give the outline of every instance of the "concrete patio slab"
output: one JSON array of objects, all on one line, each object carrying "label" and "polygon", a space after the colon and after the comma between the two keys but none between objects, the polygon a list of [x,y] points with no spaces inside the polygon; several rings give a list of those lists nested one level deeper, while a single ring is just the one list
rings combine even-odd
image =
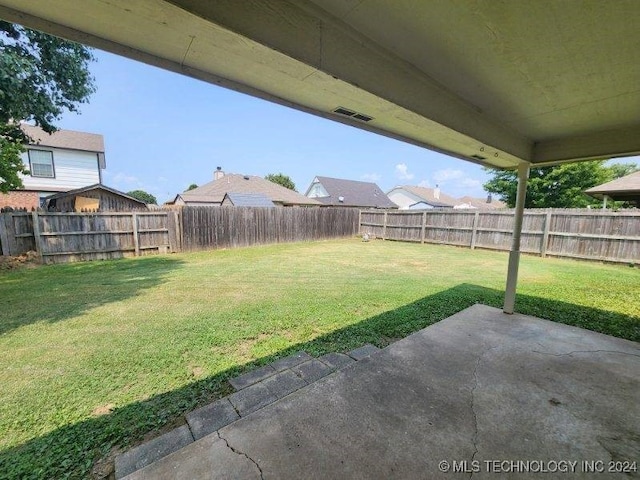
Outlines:
[{"label": "concrete patio slab", "polygon": [[186,421],[193,435],[196,440],[210,434],[240,418],[233,406],[227,398],[223,398],[203,407],[186,414]]},{"label": "concrete patio slab", "polygon": [[329,353],[322,356],[318,359],[334,370],[340,369],[346,366],[355,362],[355,360],[347,355],[340,353]]},{"label": "concrete patio slab", "polygon": [[347,353],[347,355],[356,360],[361,360],[380,350],[379,348],[371,344],[366,344],[362,346]]},{"label": "concrete patio slab", "polygon": [[302,351],[289,356],[279,359],[274,362],[270,364],[273,369],[279,372],[291,368],[314,358],[307,353]]},{"label": "concrete patio slab", "polygon": [[267,387],[262,382],[243,389],[229,396],[228,399],[241,416],[245,416],[267,405],[276,401],[277,397],[271,393]]},{"label": "concrete patio slab", "polygon": [[[223,480],[244,480],[260,478],[259,467],[248,458],[230,449],[224,440],[214,434],[197,441],[193,449],[177,451],[163,459],[171,465],[170,471],[166,468],[165,464],[157,463],[149,466],[135,473],[135,478],[141,480],[155,480],[161,478]],[[184,476],[182,472],[189,472],[188,476]]]},{"label": "concrete patio slab", "polygon": [[115,465],[115,478],[121,478],[144,467],[152,464],[159,459],[179,450],[194,441],[194,439],[188,427],[184,425],[141,445],[132,449],[116,458]]},{"label": "concrete patio slab", "polygon": [[281,398],[307,385],[305,381],[290,370],[286,370],[264,380],[262,383],[277,399]]},{"label": "concrete patio slab", "polygon": [[290,369],[307,383],[310,384],[331,373],[333,370],[329,366],[318,360],[314,359]]},{"label": "concrete patio slab", "polygon": [[[541,478],[540,472],[552,472],[546,478],[635,478],[633,471],[627,476],[609,471],[610,461],[633,462],[640,458],[640,344],[522,315],[505,315],[498,309],[476,305],[397,342],[346,369],[340,370],[186,447],[127,478],[152,478],[144,471],[153,469],[153,478],[209,478],[215,475],[239,478],[289,479],[310,478],[372,478],[429,479],[484,478]],[[210,449],[219,437],[225,440],[225,448]],[[232,453],[245,468],[228,464]],[[559,465],[569,473],[552,475]],[[588,473],[592,465],[599,473]]]},{"label": "concrete patio slab", "polygon": [[270,365],[266,365],[229,380],[229,383],[238,391],[249,386],[253,385],[258,382],[275,374],[276,370]]}]

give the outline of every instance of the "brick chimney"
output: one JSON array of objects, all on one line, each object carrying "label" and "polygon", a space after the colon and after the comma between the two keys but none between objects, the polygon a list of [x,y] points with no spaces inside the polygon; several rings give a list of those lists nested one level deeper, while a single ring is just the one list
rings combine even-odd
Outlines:
[{"label": "brick chimney", "polygon": [[222,178],[225,174],[220,166],[218,166],[214,172],[214,180],[218,180]]}]

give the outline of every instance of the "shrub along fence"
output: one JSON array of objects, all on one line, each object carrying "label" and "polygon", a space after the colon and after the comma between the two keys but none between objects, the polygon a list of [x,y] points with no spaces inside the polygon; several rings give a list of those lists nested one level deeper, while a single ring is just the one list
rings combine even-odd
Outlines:
[{"label": "shrub along fence", "polygon": [[[521,251],[533,254],[635,264],[640,262],[640,211],[615,212],[599,210],[556,209],[527,209],[524,214],[521,241]],[[486,211],[433,209],[417,211],[389,211],[371,210],[361,211],[359,231],[382,239],[444,244],[486,249],[509,250],[511,245],[514,216],[514,210]]]},{"label": "shrub along fence", "polygon": [[262,244],[314,240],[352,236],[357,233],[359,213],[357,209],[333,207],[313,208],[193,207],[185,207],[147,212],[61,213],[39,212],[0,212],[0,241],[3,255],[18,255],[34,249],[46,264],[81,260],[108,259],[159,253],[236,247]]}]

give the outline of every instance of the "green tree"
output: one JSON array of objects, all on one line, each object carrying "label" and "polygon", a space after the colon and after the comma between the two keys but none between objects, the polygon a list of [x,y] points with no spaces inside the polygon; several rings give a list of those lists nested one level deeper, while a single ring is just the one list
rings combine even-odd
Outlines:
[{"label": "green tree", "polygon": [[295,184],[290,177],[281,173],[274,174],[269,174],[264,177],[267,180],[280,185],[290,190],[297,191]]},{"label": "green tree", "polygon": [[188,188],[184,191],[189,191],[194,189],[199,187],[198,186],[198,185],[194,183],[190,184]]},{"label": "green tree", "polygon": [[156,197],[142,190],[135,190],[127,192],[127,195],[143,202],[147,204],[157,204],[157,200]]},{"label": "green tree", "polygon": [[31,140],[20,128],[19,121],[31,121],[50,134],[56,130],[54,124],[65,111],[77,112],[80,104],[87,102],[90,95],[95,91],[94,80],[88,69],[89,63],[94,60],[91,50],[84,46],[0,20],[0,193],[23,186],[18,173],[28,173],[19,156],[25,149],[24,145]]},{"label": "green tree", "polygon": [[[637,170],[637,166],[633,164],[621,164],[605,165],[605,160],[600,160],[565,164],[557,166],[531,169],[525,203],[525,208],[584,208],[590,205],[600,205],[600,201],[583,193],[587,189],[615,179]],[[485,169],[491,173],[491,179],[484,184],[484,189],[488,192],[496,194],[510,207],[515,207],[517,187],[517,172],[509,170],[501,170]]]}]

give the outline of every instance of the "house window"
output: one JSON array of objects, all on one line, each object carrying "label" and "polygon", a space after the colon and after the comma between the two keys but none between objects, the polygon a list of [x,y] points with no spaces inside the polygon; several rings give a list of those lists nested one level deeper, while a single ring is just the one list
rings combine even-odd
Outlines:
[{"label": "house window", "polygon": [[53,159],[53,152],[42,150],[33,150],[31,149],[28,151],[30,166],[31,177],[36,177],[55,178]]},{"label": "house window", "polygon": [[40,208],[45,208],[46,206],[46,199],[51,193],[49,192],[47,193],[39,193],[39,204]]}]

